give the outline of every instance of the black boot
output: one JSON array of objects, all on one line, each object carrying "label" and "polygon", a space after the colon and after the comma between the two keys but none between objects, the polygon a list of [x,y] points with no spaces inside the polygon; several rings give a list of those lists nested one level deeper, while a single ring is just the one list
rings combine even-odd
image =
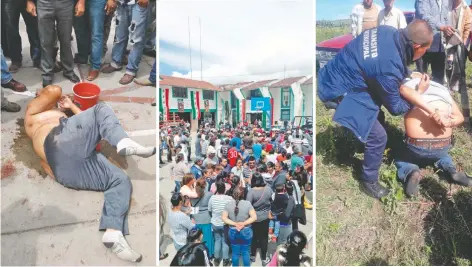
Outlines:
[{"label": "black boot", "polygon": [[406,191],[407,196],[412,197],[416,195],[418,193],[419,189],[419,183],[421,179],[421,176],[419,171],[417,169],[409,174],[407,178]]},{"label": "black boot", "polygon": [[449,174],[452,180],[456,183],[460,185],[468,187],[472,187],[472,177],[463,172],[450,172]]},{"label": "black boot", "polygon": [[381,198],[388,195],[390,193],[389,189],[386,188],[381,185],[378,181],[372,182],[363,181],[362,183],[363,187],[367,194],[374,198],[380,199]]}]

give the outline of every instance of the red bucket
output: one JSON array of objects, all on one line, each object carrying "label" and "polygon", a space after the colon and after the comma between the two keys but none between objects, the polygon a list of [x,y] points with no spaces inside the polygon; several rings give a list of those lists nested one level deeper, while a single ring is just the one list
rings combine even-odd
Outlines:
[{"label": "red bucket", "polygon": [[98,101],[100,93],[100,87],[95,84],[86,82],[82,82],[74,85],[73,89],[74,97],[74,102],[81,110],[85,110],[91,107],[92,107],[98,103]]}]

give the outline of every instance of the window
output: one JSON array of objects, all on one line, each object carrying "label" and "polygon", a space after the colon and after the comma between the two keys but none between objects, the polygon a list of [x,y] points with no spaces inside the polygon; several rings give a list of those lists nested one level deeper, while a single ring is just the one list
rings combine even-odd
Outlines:
[{"label": "window", "polygon": [[173,87],[172,90],[172,97],[175,98],[188,98],[188,92],[187,88],[179,87]]},{"label": "window", "polygon": [[250,91],[250,95],[251,99],[253,97],[262,97],[261,91],[259,89],[255,89]]},{"label": "window", "polygon": [[203,100],[214,100],[214,91],[204,90],[203,91]]},{"label": "window", "polygon": [[289,108],[290,106],[290,88],[283,88],[282,91],[282,107],[285,108]]},{"label": "window", "polygon": [[285,121],[290,121],[290,110],[288,109],[286,110],[281,110],[280,120]]}]

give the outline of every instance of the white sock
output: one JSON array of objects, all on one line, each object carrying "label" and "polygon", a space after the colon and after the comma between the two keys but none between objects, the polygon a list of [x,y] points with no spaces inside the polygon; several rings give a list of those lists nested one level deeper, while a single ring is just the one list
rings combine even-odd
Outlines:
[{"label": "white sock", "polygon": [[115,253],[118,257],[124,260],[134,262],[140,262],[142,259],[142,255],[134,251],[129,245],[123,235],[121,231],[106,231],[102,237],[102,241],[107,248],[111,249],[111,251]]},{"label": "white sock", "polygon": [[156,148],[154,147],[145,147],[141,145],[129,138],[124,138],[118,142],[117,147],[117,151],[120,155],[125,156],[135,155],[143,157],[149,157],[155,154],[156,152]]}]

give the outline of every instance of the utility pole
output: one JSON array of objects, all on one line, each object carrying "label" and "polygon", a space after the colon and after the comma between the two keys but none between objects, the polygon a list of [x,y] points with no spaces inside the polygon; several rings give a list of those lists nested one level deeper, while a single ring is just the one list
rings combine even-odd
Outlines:
[{"label": "utility pole", "polygon": [[190,19],[188,15],[188,26],[189,42],[189,53],[190,57],[189,55],[190,65],[190,70],[191,80],[192,78],[192,68],[191,53],[191,46],[190,31]]},{"label": "utility pole", "polygon": [[201,44],[201,19],[199,16],[200,35],[200,52],[201,68],[201,81],[203,80],[202,76],[203,74],[202,59]]}]

